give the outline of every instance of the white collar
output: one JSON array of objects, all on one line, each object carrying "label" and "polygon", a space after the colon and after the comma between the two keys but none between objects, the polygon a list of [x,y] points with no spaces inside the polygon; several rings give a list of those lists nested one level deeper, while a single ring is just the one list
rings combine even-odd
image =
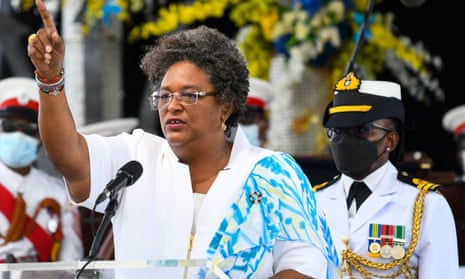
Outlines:
[{"label": "white collar", "polygon": [[[390,163],[388,160],[386,163],[371,173],[362,180],[368,187],[371,191],[372,192],[374,192],[378,187],[382,178],[384,175]],[[346,198],[347,198],[349,191],[350,187],[355,180],[352,178],[344,174],[342,174],[342,179]]]}]

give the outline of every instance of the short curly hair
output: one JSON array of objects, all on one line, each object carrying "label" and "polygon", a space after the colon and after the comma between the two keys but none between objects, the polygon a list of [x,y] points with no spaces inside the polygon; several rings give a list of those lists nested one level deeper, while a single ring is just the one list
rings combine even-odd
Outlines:
[{"label": "short curly hair", "polygon": [[210,81],[214,86],[216,90],[216,98],[219,102],[232,105],[234,111],[226,122],[228,129],[233,126],[237,126],[238,121],[243,117],[246,109],[246,101],[249,89],[249,73],[245,59],[234,42],[224,34],[216,29],[202,25],[196,28],[185,30],[181,30],[158,39],[155,45],[148,47],[141,61],[140,67],[151,82],[155,91],[160,88],[161,82],[169,67],[176,63],[183,61],[187,61],[192,63],[206,72]]}]

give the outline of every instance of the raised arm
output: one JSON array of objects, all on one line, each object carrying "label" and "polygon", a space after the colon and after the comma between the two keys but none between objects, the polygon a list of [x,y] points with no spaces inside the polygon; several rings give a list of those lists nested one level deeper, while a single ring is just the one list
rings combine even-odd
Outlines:
[{"label": "raised arm", "polygon": [[62,72],[65,49],[63,39],[59,34],[52,17],[46,8],[42,0],[35,0],[37,8],[40,13],[43,25],[36,33],[29,35],[27,53],[36,69],[36,77],[38,81],[40,101],[39,112],[39,122],[40,134],[48,157],[57,169],[66,179],[72,196],[75,201],[81,201],[88,197],[90,190],[90,166],[87,146],[83,137],[77,132],[73,117],[67,101],[63,84],[64,73]]}]

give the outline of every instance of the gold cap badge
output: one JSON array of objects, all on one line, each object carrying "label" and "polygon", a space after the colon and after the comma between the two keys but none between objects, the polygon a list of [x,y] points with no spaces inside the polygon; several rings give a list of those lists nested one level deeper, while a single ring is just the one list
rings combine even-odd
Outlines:
[{"label": "gold cap badge", "polygon": [[337,82],[336,85],[335,90],[338,91],[357,90],[359,89],[361,84],[361,80],[356,76],[354,72],[350,72],[342,79]]}]

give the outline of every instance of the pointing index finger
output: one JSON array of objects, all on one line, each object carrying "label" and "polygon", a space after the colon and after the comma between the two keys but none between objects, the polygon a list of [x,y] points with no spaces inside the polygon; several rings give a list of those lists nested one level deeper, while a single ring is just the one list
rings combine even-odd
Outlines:
[{"label": "pointing index finger", "polygon": [[56,33],[57,33],[57,31],[53,18],[50,14],[42,0],[35,0],[35,3],[40,14],[43,23],[45,28],[50,35]]}]

